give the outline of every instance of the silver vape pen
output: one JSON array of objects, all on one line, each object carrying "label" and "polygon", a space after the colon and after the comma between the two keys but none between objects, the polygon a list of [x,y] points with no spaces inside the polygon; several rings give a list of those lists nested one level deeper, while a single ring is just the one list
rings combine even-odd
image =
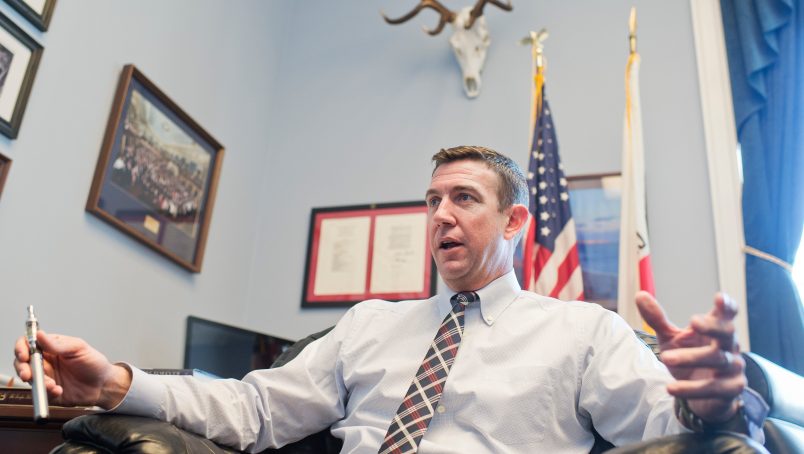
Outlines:
[{"label": "silver vape pen", "polygon": [[33,306],[27,306],[28,316],[26,323],[26,335],[29,347],[30,359],[29,363],[32,371],[32,377],[31,381],[32,389],[32,397],[34,413],[33,417],[35,421],[43,421],[49,417],[49,411],[47,395],[44,379],[43,362],[42,354],[37,344],[38,321],[35,316]]}]

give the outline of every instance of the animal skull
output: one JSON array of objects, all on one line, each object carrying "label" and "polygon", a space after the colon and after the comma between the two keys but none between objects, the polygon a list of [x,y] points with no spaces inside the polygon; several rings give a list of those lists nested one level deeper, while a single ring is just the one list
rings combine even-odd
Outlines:
[{"label": "animal skull", "polygon": [[447,8],[437,0],[420,0],[420,3],[405,15],[395,19],[382,15],[387,23],[394,25],[403,23],[414,17],[421,11],[426,8],[434,10],[439,13],[439,23],[433,30],[424,29],[427,33],[433,36],[439,34],[447,23],[451,25],[453,33],[449,40],[462,71],[463,84],[466,95],[470,98],[476,98],[479,94],[481,83],[481,75],[490,41],[489,33],[483,13],[484,7],[490,3],[506,11],[512,11],[510,0],[477,0],[473,7],[466,7],[456,13]]},{"label": "animal skull", "polygon": [[481,88],[481,76],[490,41],[490,37],[484,16],[478,17],[470,28],[466,29],[465,25],[469,20],[472,7],[464,7],[456,16],[455,20],[450,23],[453,31],[449,41],[458,62],[461,68],[464,91],[469,98],[474,98],[478,96]]}]

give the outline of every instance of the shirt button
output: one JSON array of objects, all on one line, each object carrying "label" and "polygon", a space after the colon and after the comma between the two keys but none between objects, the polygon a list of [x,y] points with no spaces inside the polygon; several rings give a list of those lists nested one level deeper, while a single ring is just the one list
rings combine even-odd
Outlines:
[{"label": "shirt button", "polygon": [[492,323],[494,319],[492,316],[488,316],[486,319],[486,320],[488,323]]},{"label": "shirt button", "polygon": [[446,409],[443,405],[439,405],[437,408],[438,413],[443,413],[447,410]]}]

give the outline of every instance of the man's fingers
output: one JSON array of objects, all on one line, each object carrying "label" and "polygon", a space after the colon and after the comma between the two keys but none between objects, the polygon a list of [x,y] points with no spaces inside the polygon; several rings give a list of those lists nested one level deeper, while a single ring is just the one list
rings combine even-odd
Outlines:
[{"label": "man's fingers", "polygon": [[662,353],[661,356],[662,362],[669,367],[698,368],[708,368],[715,369],[718,376],[724,376],[740,374],[744,370],[745,362],[741,355],[722,350],[715,344],[706,346],[669,350]]},{"label": "man's fingers", "polygon": [[18,338],[15,344],[14,353],[16,359],[22,362],[29,362],[29,350],[26,338],[22,336]]},{"label": "man's fingers", "polygon": [[649,292],[641,291],[636,294],[636,301],[638,309],[642,317],[648,325],[652,327],[656,332],[657,336],[661,342],[675,335],[680,331],[679,328],[672,324],[667,317],[662,308],[653,296]]},{"label": "man's fingers", "polygon": [[28,345],[25,337],[19,337],[15,344],[14,355],[15,356],[14,363],[14,367],[17,374],[22,381],[29,381],[31,378],[31,371],[28,363],[30,358]]},{"label": "man's fingers", "polygon": [[[51,377],[56,374],[50,361],[54,356],[62,355],[71,353],[80,349],[83,341],[77,338],[52,334],[48,334],[43,331],[37,331],[37,344],[44,354],[44,364],[45,380],[49,394],[55,391],[55,396],[61,395],[62,390]],[[30,358],[28,343],[26,337],[20,337],[15,344],[15,355],[14,366],[18,376],[24,381],[30,382],[32,375],[31,369],[29,364]]]},{"label": "man's fingers", "polygon": [[721,349],[728,351],[738,351],[736,332],[733,320],[737,313],[737,303],[725,293],[719,293],[715,295],[714,306],[708,314],[702,315],[694,316],[691,322],[691,326],[694,331],[715,340],[719,345]]},{"label": "man's fingers", "polygon": [[738,396],[743,391],[746,386],[746,379],[744,375],[740,374],[731,377],[694,380],[681,380],[668,384],[667,389],[669,394],[678,397],[687,399],[706,398],[732,399]]},{"label": "man's fingers", "polygon": [[738,310],[736,302],[727,294],[720,292],[715,295],[714,307],[710,313],[712,316],[726,320],[732,320],[736,315]]},{"label": "man's fingers", "polygon": [[16,359],[15,359],[14,363],[14,367],[16,372],[20,379],[26,382],[30,380],[32,375],[30,367],[27,362],[22,362]]},{"label": "man's fingers", "polygon": [[711,315],[694,316],[691,321],[691,326],[695,332],[701,335],[706,336],[716,341],[720,349],[728,351],[737,351],[737,340],[735,327],[732,320],[715,317]]},{"label": "man's fingers", "polygon": [[49,334],[40,330],[37,334],[37,342],[41,350],[48,353],[56,355],[64,354],[65,353],[76,348],[75,343],[78,339],[67,336],[63,336],[56,334]]},{"label": "man's fingers", "polygon": [[[53,377],[49,375],[45,375],[44,378],[45,387],[49,398],[59,398],[63,393],[63,387],[57,384]],[[32,378],[32,374],[31,369],[28,363],[24,363],[16,360],[14,365],[17,373],[22,381],[29,382]]]},{"label": "man's fingers", "polygon": [[[40,350],[59,354],[64,348],[63,343],[58,341],[64,336],[46,334],[44,331],[37,331],[37,344]],[[26,337],[22,336],[17,339],[15,345],[14,352],[16,359],[22,362],[28,362],[30,355],[28,342]]]},{"label": "man's fingers", "polygon": [[52,377],[46,376],[45,379],[45,384],[46,388],[49,398],[56,399],[60,397],[63,393],[63,389],[62,386],[58,385]]}]

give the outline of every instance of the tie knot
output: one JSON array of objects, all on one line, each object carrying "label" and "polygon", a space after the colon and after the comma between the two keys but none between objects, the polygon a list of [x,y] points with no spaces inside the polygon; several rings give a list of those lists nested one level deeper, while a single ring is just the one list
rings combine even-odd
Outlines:
[{"label": "tie knot", "polygon": [[479,297],[477,293],[470,291],[460,292],[452,296],[450,300],[453,306],[457,303],[461,303],[463,306],[476,301],[479,301]]}]

